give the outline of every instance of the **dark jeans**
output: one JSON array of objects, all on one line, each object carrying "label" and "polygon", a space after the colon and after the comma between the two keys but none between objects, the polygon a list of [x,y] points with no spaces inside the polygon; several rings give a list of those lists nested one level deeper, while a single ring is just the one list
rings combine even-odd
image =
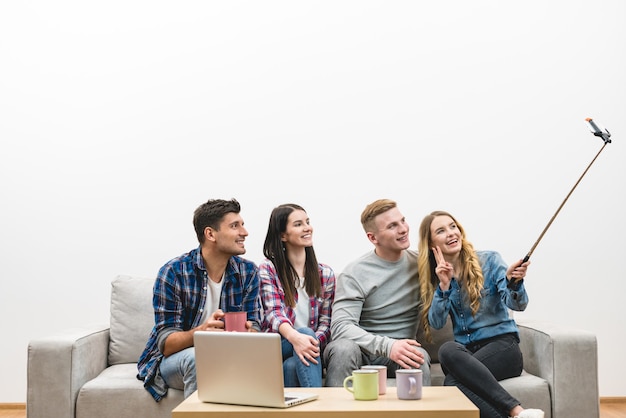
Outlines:
[{"label": "dark jeans", "polygon": [[445,375],[444,386],[456,386],[480,409],[480,418],[500,418],[507,417],[510,410],[521,403],[507,392],[498,382],[504,379],[518,376],[522,373],[523,361],[518,338],[515,334],[506,334],[466,346],[452,341],[444,343],[439,350],[439,360]]}]

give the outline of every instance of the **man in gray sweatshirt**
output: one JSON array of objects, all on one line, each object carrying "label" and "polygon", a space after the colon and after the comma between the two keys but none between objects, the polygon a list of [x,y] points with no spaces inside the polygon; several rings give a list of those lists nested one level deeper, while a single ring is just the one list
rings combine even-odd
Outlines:
[{"label": "man in gray sweatshirt", "polygon": [[417,262],[417,252],[409,249],[409,225],[393,200],[381,199],[368,205],[361,214],[361,222],[368,238],[375,248],[349,264],[338,277],[331,319],[331,341],[323,352],[326,369],[326,386],[343,386],[344,379],[365,364],[387,365],[388,377],[395,377],[395,370],[399,368],[420,368],[423,372],[423,385],[430,386],[430,356],[415,339],[418,325],[418,316],[420,307]]}]

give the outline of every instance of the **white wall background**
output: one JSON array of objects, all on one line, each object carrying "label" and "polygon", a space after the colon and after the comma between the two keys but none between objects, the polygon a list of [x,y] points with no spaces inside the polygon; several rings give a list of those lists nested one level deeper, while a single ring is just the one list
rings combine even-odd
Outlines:
[{"label": "white wall background", "polygon": [[164,262],[196,246],[191,220],[193,209],[208,198],[238,198],[249,233],[247,257],[259,262],[269,213],[276,204],[294,201],[306,207],[316,228],[315,243],[319,258],[340,272],[349,261],[371,248],[359,225],[359,213],[368,202],[381,197],[396,199],[412,227],[412,246],[416,247],[418,224],[433,209],[448,209],[460,219],[477,249],[498,249],[509,262],[524,256],[566,195],[603,144],[588,131],[583,119],[592,117],[611,131],[614,141],[601,153],[535,251],[527,280],[531,302],[523,317],[543,318],[596,333],[599,342],[600,396],[625,396],[623,354],[625,317],[623,306],[626,166],[624,145],[626,128],[626,3],[620,0],[502,2],[498,1],[266,1],[210,2],[116,1],[61,1],[0,2],[0,269],[1,289],[0,402],[25,402],[28,340],[71,328],[108,321],[110,279],[121,272],[153,277]]}]

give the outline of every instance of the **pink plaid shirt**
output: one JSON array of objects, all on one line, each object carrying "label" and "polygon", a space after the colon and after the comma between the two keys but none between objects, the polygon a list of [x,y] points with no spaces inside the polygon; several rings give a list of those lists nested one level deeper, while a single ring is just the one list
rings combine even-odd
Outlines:
[{"label": "pink plaid shirt", "polygon": [[[294,309],[285,305],[284,291],[273,263],[267,259],[259,265],[258,273],[260,282],[260,289],[263,311],[261,329],[266,332],[277,332],[280,325],[285,322],[294,327],[295,315]],[[331,311],[335,289],[335,273],[327,264],[319,263],[319,270],[321,282],[322,293],[321,297],[310,297],[310,311],[308,326],[314,331],[322,349],[330,340],[330,331]],[[297,303],[299,293],[295,293],[294,296]]]}]

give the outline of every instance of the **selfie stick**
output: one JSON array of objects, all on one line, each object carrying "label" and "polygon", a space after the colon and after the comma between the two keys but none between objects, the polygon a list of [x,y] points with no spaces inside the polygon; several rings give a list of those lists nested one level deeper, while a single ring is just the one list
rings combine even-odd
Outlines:
[{"label": "selfie stick", "polygon": [[594,135],[603,138],[604,144],[572,188],[550,220],[530,250],[524,258],[522,263],[528,261],[533,252],[544,235],[574,190],[607,144],[611,142],[610,138],[611,134],[608,130],[601,128],[590,118],[586,118],[586,122],[590,130]]}]

